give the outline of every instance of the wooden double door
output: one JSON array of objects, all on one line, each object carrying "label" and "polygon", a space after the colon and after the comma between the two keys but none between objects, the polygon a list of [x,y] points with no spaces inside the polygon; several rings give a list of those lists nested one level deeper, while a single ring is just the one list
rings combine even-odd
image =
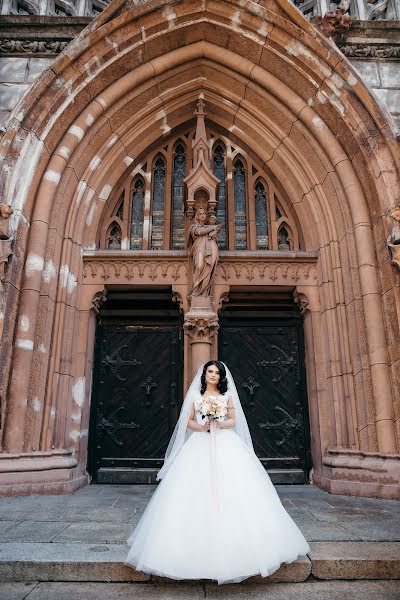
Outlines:
[{"label": "wooden double door", "polygon": [[[89,470],[95,483],[141,483],[154,482],[180,411],[183,393],[183,346],[182,323],[178,315],[171,317],[172,312],[165,320],[146,318],[139,325],[139,319],[102,318],[97,326],[95,361],[89,445]],[[234,377],[250,429],[256,453],[275,483],[305,483],[311,465],[302,332],[302,318],[291,312],[289,315],[230,317],[221,316],[219,336],[219,356],[229,367]],[[116,305],[117,316],[121,306]]]}]

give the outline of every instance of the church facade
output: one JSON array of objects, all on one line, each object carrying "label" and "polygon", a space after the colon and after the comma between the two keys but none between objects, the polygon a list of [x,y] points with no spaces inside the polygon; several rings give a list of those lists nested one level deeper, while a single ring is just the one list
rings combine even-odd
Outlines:
[{"label": "church facade", "polygon": [[73,39],[27,91],[10,116],[2,136],[1,309],[1,415],[0,494],[65,493],[89,482],[142,483],[155,480],[186,389],[199,365],[212,358],[225,360],[234,375],[258,455],[276,483],[312,482],[331,493],[400,498],[400,224],[400,149],[394,122],[343,53],[287,0],[244,2],[237,0],[186,0],[135,2],[116,0]]}]

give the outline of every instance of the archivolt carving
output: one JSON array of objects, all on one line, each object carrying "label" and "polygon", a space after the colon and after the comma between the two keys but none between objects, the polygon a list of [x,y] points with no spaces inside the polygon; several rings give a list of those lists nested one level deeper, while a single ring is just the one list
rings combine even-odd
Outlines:
[{"label": "archivolt carving", "polygon": [[125,280],[150,279],[151,281],[160,280],[170,280],[175,281],[186,276],[187,272],[187,264],[180,262],[168,262],[142,261],[98,261],[94,260],[85,263],[83,274],[84,279],[94,279],[111,280],[118,279]]}]

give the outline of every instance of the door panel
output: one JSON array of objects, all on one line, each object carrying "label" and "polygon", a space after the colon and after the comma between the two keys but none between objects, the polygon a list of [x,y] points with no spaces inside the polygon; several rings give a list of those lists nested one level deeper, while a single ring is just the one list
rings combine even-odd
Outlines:
[{"label": "door panel", "polygon": [[94,481],[121,483],[127,482],[132,483],[153,480],[157,471],[161,467],[166,448],[177,419],[181,401],[180,384],[182,370],[181,349],[178,326],[130,326],[102,324],[98,326],[96,360],[90,445],[92,450],[92,473]]},{"label": "door panel", "polygon": [[283,319],[281,324],[265,324],[258,326],[246,323],[234,326],[226,322],[221,326],[220,341],[220,355],[232,371],[248,422],[256,453],[266,468],[272,471],[274,483],[306,482],[309,465],[309,445],[307,409],[305,391],[301,322],[295,319]]}]

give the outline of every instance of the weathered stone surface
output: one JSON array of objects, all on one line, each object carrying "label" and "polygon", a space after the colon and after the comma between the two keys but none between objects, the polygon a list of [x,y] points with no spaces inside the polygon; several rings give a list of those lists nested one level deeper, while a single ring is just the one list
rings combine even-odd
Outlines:
[{"label": "weathered stone surface", "polygon": [[381,86],[381,82],[379,74],[379,68],[378,64],[374,62],[352,59],[351,63],[358,71],[366,83],[370,87],[374,87],[378,88]]},{"label": "weathered stone surface", "polygon": [[0,600],[25,600],[29,595],[32,590],[37,586],[37,582],[0,582]]},{"label": "weathered stone surface", "polygon": [[11,542],[50,542],[62,531],[69,527],[69,523],[62,521],[57,522],[49,521],[39,521],[35,522],[29,521],[24,521],[24,522],[17,524],[13,527],[0,534],[0,543]]},{"label": "weathered stone surface", "polygon": [[11,110],[15,107],[18,102],[22,97],[29,87],[29,85],[25,84],[6,83],[4,84],[0,84],[0,110]]},{"label": "weathered stone surface", "polygon": [[230,586],[206,586],[206,598],[213,600],[223,599],[246,600],[250,597],[255,600],[343,600],[376,600],[398,600],[398,582],[354,582],[350,581],[344,582],[335,581],[329,582],[322,582],[318,581],[292,584],[268,584],[259,589],[255,586],[244,585]]},{"label": "weathered stone surface", "polygon": [[24,581],[28,580],[49,581],[145,581],[150,579],[149,575],[142,573],[124,565],[123,561],[127,553],[127,545],[64,544],[54,543],[50,544],[10,543],[3,543],[0,555],[0,581]]},{"label": "weathered stone surface", "polygon": [[27,74],[28,58],[0,57],[0,83],[25,83]]},{"label": "weathered stone surface", "polygon": [[28,66],[28,72],[26,82],[34,82],[45,69],[49,68],[54,61],[54,59],[50,58],[30,58]]},{"label": "weathered stone surface", "polygon": [[318,579],[400,579],[400,543],[387,543],[383,542],[375,543],[356,542],[336,543],[321,543],[315,542],[310,544],[311,550],[310,556],[312,563],[311,574]]}]

